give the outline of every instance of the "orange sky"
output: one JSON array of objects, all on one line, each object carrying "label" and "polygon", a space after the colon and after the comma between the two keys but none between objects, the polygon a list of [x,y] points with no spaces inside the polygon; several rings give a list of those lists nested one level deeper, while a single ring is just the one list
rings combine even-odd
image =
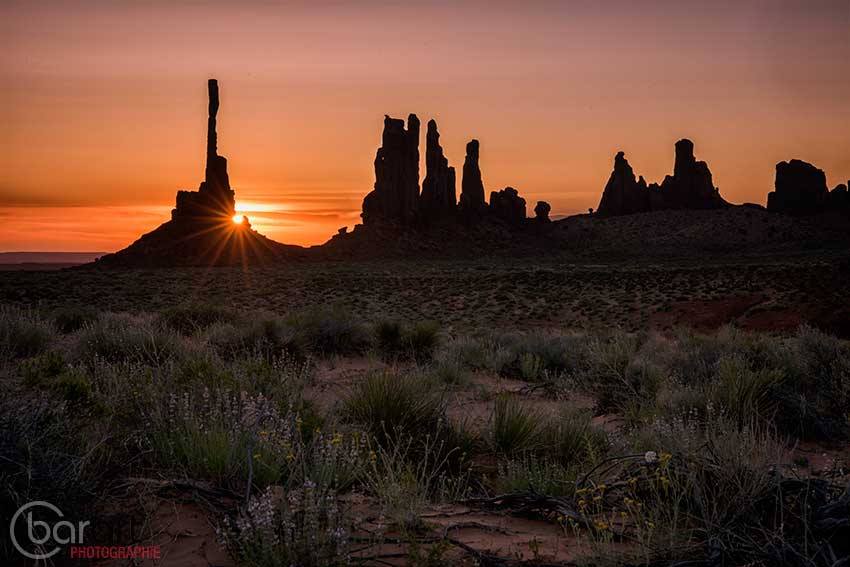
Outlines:
[{"label": "orange sky", "polygon": [[219,152],[229,159],[231,182],[255,227],[276,240],[311,245],[358,221],[360,202],[373,185],[373,161],[384,114],[437,119],[448,160],[460,171],[467,139],[481,140],[481,166],[487,191],[514,185],[528,201],[549,200],[555,214],[568,214],[596,207],[617,150],[622,149],[637,173],[657,182],[673,169],[673,142],[686,135],[695,141],[697,158],[708,162],[723,196],[733,202],[765,202],[777,161],[800,157],[825,170],[830,188],[850,176],[850,2],[606,2],[301,2],[159,1],[5,2],[0,9],[0,250],[115,251],[167,219],[177,188],[196,189],[204,174],[207,77],[219,78],[222,102],[219,118]]}]

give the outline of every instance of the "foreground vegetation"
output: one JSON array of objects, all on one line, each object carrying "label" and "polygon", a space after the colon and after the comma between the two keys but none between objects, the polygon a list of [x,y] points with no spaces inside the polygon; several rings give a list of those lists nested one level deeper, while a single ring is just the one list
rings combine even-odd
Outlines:
[{"label": "foreground vegetation", "polygon": [[[850,433],[850,344],[805,326],[785,337],[746,333],[729,327],[707,336],[677,329],[662,335],[619,332],[452,332],[431,321],[365,320],[333,308],[301,310],[285,316],[242,312],[204,304],[187,304],[152,313],[111,313],[76,307],[44,310],[5,308],[0,313],[0,358],[4,396],[0,404],[0,502],[3,523],[24,502],[44,499],[85,518],[104,513],[104,501],[129,479],[152,479],[202,491],[206,500],[217,498],[218,541],[238,564],[258,566],[380,564],[390,559],[410,564],[508,564],[519,558],[471,545],[455,534],[462,524],[434,526],[429,512],[437,506],[457,506],[456,516],[470,513],[521,516],[551,527],[564,538],[568,557],[529,539],[523,559],[542,564],[731,565],[838,565],[850,555],[850,497],[845,457]],[[804,442],[834,457],[817,475],[796,450]],[[326,370],[365,360],[352,383],[334,384]],[[472,405],[485,408],[484,417],[473,415]],[[14,554],[4,538],[3,558]]]}]

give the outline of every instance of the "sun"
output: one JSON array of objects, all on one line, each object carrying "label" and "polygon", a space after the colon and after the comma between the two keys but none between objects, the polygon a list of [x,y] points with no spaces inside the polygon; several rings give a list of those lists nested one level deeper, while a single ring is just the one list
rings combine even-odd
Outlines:
[{"label": "sun", "polygon": [[232,222],[235,224],[242,224],[244,220],[244,216],[240,213],[236,213],[232,218]]}]

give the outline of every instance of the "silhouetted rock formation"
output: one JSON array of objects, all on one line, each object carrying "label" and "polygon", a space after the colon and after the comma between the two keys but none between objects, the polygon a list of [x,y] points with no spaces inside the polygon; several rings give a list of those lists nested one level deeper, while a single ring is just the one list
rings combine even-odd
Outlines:
[{"label": "silhouetted rock formation", "polygon": [[494,191],[490,193],[490,198],[489,211],[496,217],[514,226],[521,226],[524,222],[526,218],[526,203],[525,199],[519,196],[517,190],[511,187],[508,187],[498,192]]},{"label": "silhouetted rock formation", "polygon": [[197,192],[185,191],[178,191],[176,199],[176,207],[172,212],[172,219],[184,218],[205,219],[209,220],[219,217],[229,219],[235,215],[235,195],[230,186],[227,170],[227,159],[217,154],[217,143],[216,120],[219,104],[218,85],[216,79],[209,79],[208,84],[209,105],[205,180],[201,183]]},{"label": "silhouetted rock formation", "polygon": [[611,216],[669,209],[712,209],[725,207],[729,205],[720,195],[718,189],[714,187],[711,173],[706,163],[695,159],[693,150],[694,146],[690,140],[682,139],[675,144],[675,157],[674,172],[672,176],[666,176],[661,185],[655,184],[647,185],[643,177],[637,179],[623,152],[618,152],[615,157],[614,169],[605,188],[597,212],[601,216]]},{"label": "silhouetted rock formation", "polygon": [[850,211],[850,191],[848,191],[848,187],[850,187],[850,179],[847,184],[839,184],[830,192],[827,201],[829,209],[836,210]]},{"label": "silhouetted rock formation", "polygon": [[253,230],[247,217],[235,218],[235,194],[229,183],[226,159],[217,153],[216,119],[219,106],[218,82],[212,78],[208,83],[209,106],[205,178],[197,191],[178,191],[171,219],[151,232],[144,235],[123,250],[100,258],[96,265],[109,267],[242,265],[271,262],[300,256],[303,251],[298,247],[285,245],[272,241]]},{"label": "silhouetted rock formation", "polygon": [[427,123],[426,144],[426,175],[422,185],[422,192],[420,197],[419,208],[422,217],[428,220],[451,217],[457,205],[455,168],[449,166],[447,160],[439,143],[439,134],[436,122],[432,119]]},{"label": "silhouetted rock formation", "polygon": [[826,177],[824,172],[813,165],[801,160],[793,159],[788,162],[779,162],[776,166],[775,190],[768,194],[767,205],[768,211],[799,215],[813,214],[825,209],[829,193],[826,183]]},{"label": "silhouetted rock formation", "polygon": [[624,156],[624,152],[620,151],[615,156],[613,171],[605,188],[599,205],[596,212],[599,215],[622,215],[643,212],[650,210],[649,203],[649,195],[646,184],[642,177],[637,182],[634,172]]},{"label": "silhouetted rock formation", "polygon": [[418,207],[419,189],[419,137],[420,123],[415,114],[409,114],[406,131],[403,120],[385,116],[382,138],[382,146],[378,149],[374,163],[376,179],[373,190],[364,198],[361,216],[365,225],[380,223],[395,223],[408,224],[415,219]]},{"label": "silhouetted rock formation", "polygon": [[549,213],[550,215],[551,208],[550,204],[544,201],[538,201],[536,205],[534,210],[535,214],[535,220],[543,223],[550,222]]},{"label": "silhouetted rock formation", "polygon": [[721,208],[728,205],[725,200],[720,197],[718,189],[714,187],[710,170],[704,161],[696,161],[694,154],[694,143],[687,139],[681,139],[675,145],[675,153],[674,176],[666,176],[660,187],[662,206],[666,208],[681,209],[708,209]]},{"label": "silhouetted rock formation", "polygon": [[459,205],[462,214],[467,217],[480,215],[486,208],[484,188],[481,173],[479,166],[479,140],[473,139],[466,145],[466,154],[463,169],[462,188]]}]

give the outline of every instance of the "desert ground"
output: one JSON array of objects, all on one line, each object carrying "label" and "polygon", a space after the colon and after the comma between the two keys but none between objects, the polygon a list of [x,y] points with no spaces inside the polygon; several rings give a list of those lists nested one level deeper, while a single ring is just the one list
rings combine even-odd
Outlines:
[{"label": "desert ground", "polygon": [[583,255],[440,260],[322,261],[247,268],[74,269],[0,272],[0,351],[4,394],[0,407],[0,475],[3,517],[19,503],[41,498],[92,522],[99,540],[160,546],[162,559],[140,565],[242,565],[840,565],[849,556],[850,360],[846,249],[801,247],[791,252],[773,249],[744,254]]}]

